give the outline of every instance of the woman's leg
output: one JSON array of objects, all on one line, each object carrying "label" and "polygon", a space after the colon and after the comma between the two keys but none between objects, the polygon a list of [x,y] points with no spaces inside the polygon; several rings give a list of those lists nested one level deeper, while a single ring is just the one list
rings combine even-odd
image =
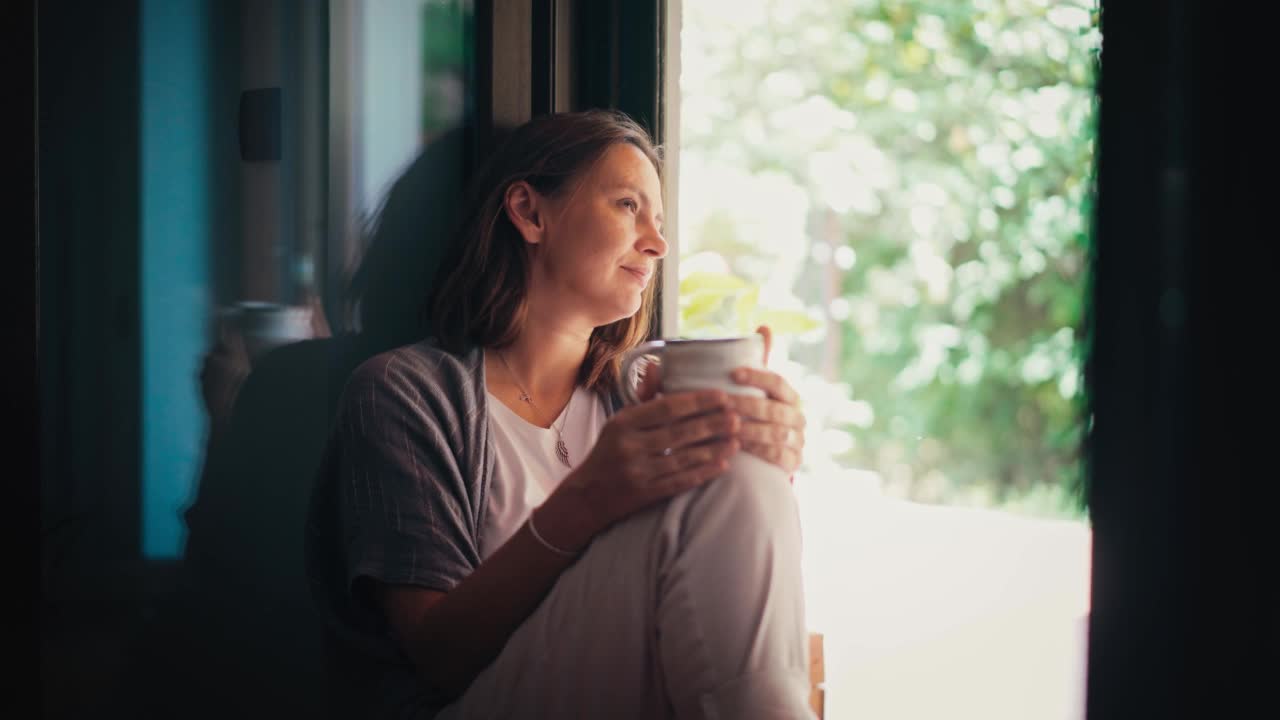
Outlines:
[{"label": "woman's leg", "polygon": [[784,475],[752,457],[740,455],[727,475],[625,520],[598,537],[582,557],[563,574],[545,600],[513,635],[495,662],[480,674],[462,698],[443,712],[440,720],[460,718],[776,718],[809,718],[807,643],[800,565],[800,532],[795,499]]}]

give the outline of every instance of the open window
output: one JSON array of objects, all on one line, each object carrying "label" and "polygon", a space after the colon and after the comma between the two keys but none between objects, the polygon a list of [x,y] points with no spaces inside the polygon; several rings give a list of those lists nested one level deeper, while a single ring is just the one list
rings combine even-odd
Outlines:
[{"label": "open window", "polygon": [[805,465],[795,479],[804,521],[809,623],[825,637],[827,708],[832,717],[1083,717],[1092,537],[1083,495],[1084,390],[1082,377],[1094,183],[1095,87],[1100,37],[1094,2],[899,2],[691,0],[667,3],[663,107],[673,252],[664,281],[664,335],[697,337],[747,333],[767,323],[776,335],[771,363],[802,394],[808,421]]}]

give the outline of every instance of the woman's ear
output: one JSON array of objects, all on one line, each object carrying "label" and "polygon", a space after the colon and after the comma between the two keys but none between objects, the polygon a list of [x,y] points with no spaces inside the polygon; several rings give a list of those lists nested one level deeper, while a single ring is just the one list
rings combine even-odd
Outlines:
[{"label": "woman's ear", "polygon": [[518,181],[509,186],[504,196],[504,208],[511,222],[527,243],[534,245],[541,243],[546,231],[546,200],[525,181]]}]

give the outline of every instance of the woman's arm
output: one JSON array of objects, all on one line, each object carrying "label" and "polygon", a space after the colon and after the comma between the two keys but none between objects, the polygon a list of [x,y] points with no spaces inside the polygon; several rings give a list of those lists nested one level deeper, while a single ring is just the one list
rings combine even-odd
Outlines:
[{"label": "woman's arm", "polygon": [[[494,659],[521,622],[532,613],[573,559],[554,554],[537,542],[525,525],[472,573],[448,593],[413,586],[376,584],[376,600],[398,641],[425,679],[438,691],[450,698],[461,694],[477,674]],[[592,534],[581,518],[586,517],[585,508],[572,507],[575,501],[569,493],[554,495],[536,511],[535,523],[544,537],[558,547],[582,547]]]},{"label": "woman's arm", "polygon": [[[720,391],[677,393],[625,409],[610,418],[591,452],[533,515],[539,533],[554,547],[581,551],[597,533],[636,511],[714,478],[726,470],[728,458],[739,449],[735,436],[741,424],[735,414],[727,410],[729,399]],[[535,539],[526,524],[491,556],[447,593],[407,585],[377,584],[371,589],[398,642],[430,686],[448,698],[461,694],[483,668],[495,659],[513,632],[531,614],[573,559],[556,554]]]}]

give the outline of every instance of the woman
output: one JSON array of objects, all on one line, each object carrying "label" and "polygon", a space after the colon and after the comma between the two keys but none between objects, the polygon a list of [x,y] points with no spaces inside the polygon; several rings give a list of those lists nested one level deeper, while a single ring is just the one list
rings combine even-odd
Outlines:
[{"label": "woman", "polygon": [[[642,384],[640,404],[624,408],[619,400],[621,354],[645,339],[654,301],[654,278],[669,247],[663,237],[659,156],[643,129],[622,115],[597,111],[539,118],[513,132],[482,175],[452,254],[443,262],[430,307],[437,337],[377,356],[359,367],[347,385],[313,498],[308,529],[308,562],[313,591],[329,627],[338,704],[353,717],[726,717],[809,717],[807,665],[796,507],[785,477],[799,465],[804,423],[794,392],[776,373],[746,370],[739,381],[766,390],[767,400],[709,391],[655,395],[653,377]],[[776,466],[782,479],[765,483],[723,474],[737,451],[751,453]]]}]

